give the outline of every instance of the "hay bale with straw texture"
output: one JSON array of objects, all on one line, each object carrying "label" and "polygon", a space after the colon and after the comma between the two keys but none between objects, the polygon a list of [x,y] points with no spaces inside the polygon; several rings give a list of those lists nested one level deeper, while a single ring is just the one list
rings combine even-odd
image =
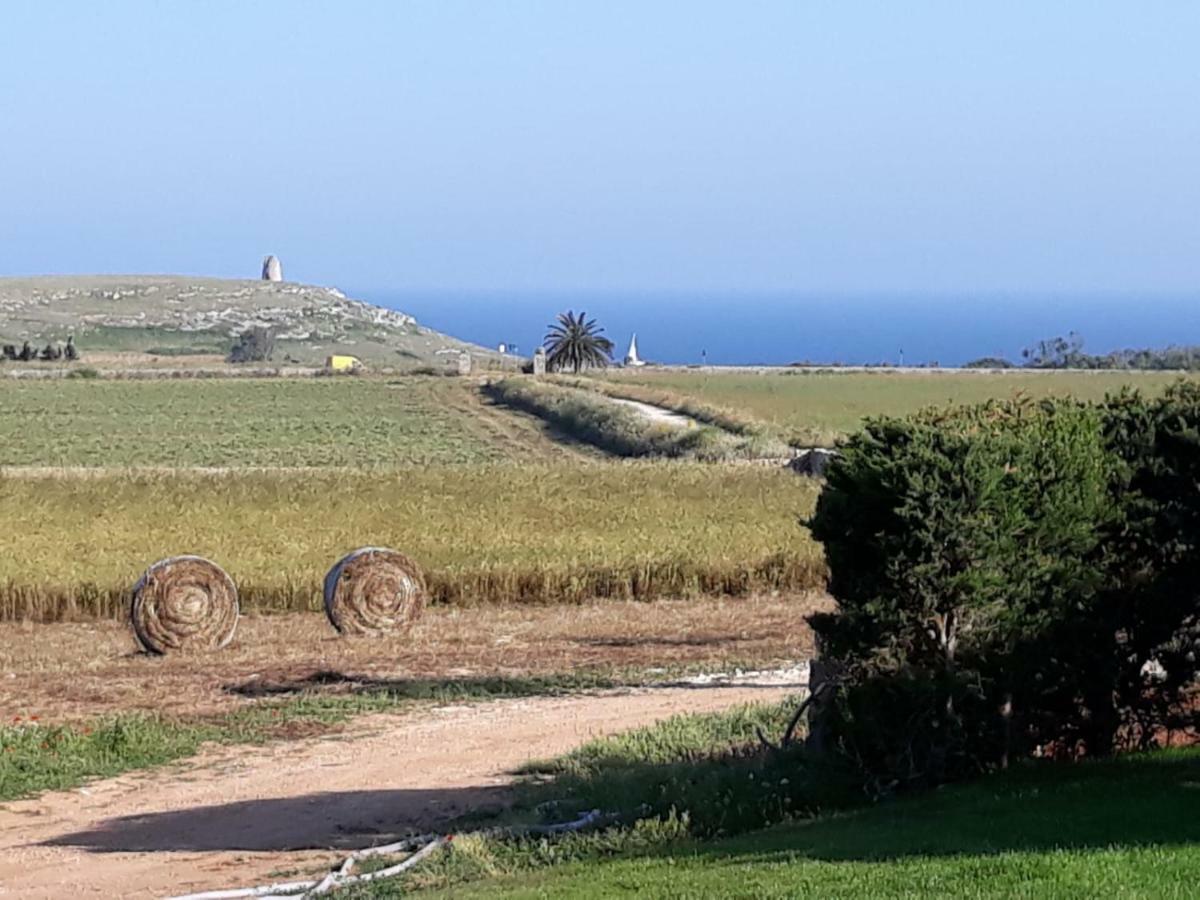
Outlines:
[{"label": "hay bale with straw texture", "polygon": [[338,632],[344,634],[383,634],[406,631],[423,611],[427,596],[425,580],[420,567],[406,555],[387,548],[369,547],[359,549],[342,558],[327,574],[324,585],[325,610],[330,621]]},{"label": "hay bale with straw texture", "polygon": [[233,638],[239,615],[237,589],[229,575],[213,562],[198,556],[179,556],[162,560],[149,567],[135,586],[132,593],[131,616],[134,632],[142,648],[158,654],[184,649],[216,649],[226,646]]}]

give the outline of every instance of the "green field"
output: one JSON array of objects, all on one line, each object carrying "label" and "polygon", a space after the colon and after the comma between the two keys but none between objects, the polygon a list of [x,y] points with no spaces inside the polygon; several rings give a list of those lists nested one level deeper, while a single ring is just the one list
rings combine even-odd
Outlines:
[{"label": "green field", "polygon": [[966,783],[872,800],[863,794],[851,770],[805,758],[802,752],[781,757],[763,751],[756,733],[778,734],[795,702],[778,705],[754,705],[711,714],[674,717],[634,731],[593,740],[562,757],[530,766],[507,821],[561,815],[562,810],[598,808],[618,813],[618,823],[602,830],[535,840],[462,834],[452,847],[402,877],[349,891],[352,898],[419,896],[488,897],[847,897],[1194,897],[1195,870],[1200,861],[1200,825],[1194,813],[1200,782],[1200,749],[1167,750],[1077,763],[1028,762]]},{"label": "green field", "polygon": [[638,384],[690,398],[764,421],[807,443],[827,444],[836,437],[856,429],[864,417],[883,414],[902,415],[930,406],[981,402],[995,398],[1010,398],[1019,392],[1034,397],[1069,395],[1084,400],[1096,400],[1127,385],[1155,393],[1180,378],[1176,374],[1129,372],[1074,372],[1018,371],[1001,373],[939,372],[854,372],[781,370],[768,373],[739,372],[673,371],[627,371],[611,376],[612,382]]},{"label": "green field", "polygon": [[0,618],[123,614],[128,589],[148,564],[167,556],[193,552],[213,558],[234,576],[248,608],[317,608],[324,572],[344,553],[364,545],[389,545],[414,556],[426,569],[434,599],[455,603],[577,601],[593,596],[650,598],[669,595],[815,587],[823,582],[823,557],[796,519],[812,510],[816,484],[780,469],[671,463],[576,464],[423,467],[381,472],[110,474],[84,478],[42,477],[0,478],[0,507],[6,511],[6,527],[0,531]]},{"label": "green field", "polygon": [[[1200,752],[1164,752],[1105,763],[1028,769],[854,813],[783,826],[711,843],[685,843],[617,859],[584,861],[473,886],[457,885],[445,897],[608,897],[899,898],[929,896],[985,898],[1066,897],[1182,898],[1195,896],[1200,853],[1200,825],[1195,814],[1200,773]],[[399,887],[383,884],[351,896],[400,897]]]},{"label": "green field", "polygon": [[28,381],[0,379],[0,466],[390,467],[411,464],[457,464],[536,456],[545,451],[532,431],[514,438],[506,432],[520,431],[520,423],[500,420],[480,403],[473,386],[453,378],[410,377],[389,379],[325,378]]},{"label": "green field", "polygon": [[[544,428],[482,399],[473,381],[441,377],[327,378],[88,380],[0,380],[0,466],[105,467],[311,467],[376,468],[558,458],[578,452],[553,442]],[[824,443],[855,428],[865,415],[901,414],[931,405],[1006,397],[1020,391],[1036,396],[1068,394],[1092,400],[1129,383],[1155,392],[1176,379],[1164,374],[1015,372],[1002,374],[746,373],[671,372],[625,373],[602,382],[649,392],[644,399],[687,399],[732,412],[730,417],[717,416],[717,426],[760,421],[798,443]]]}]

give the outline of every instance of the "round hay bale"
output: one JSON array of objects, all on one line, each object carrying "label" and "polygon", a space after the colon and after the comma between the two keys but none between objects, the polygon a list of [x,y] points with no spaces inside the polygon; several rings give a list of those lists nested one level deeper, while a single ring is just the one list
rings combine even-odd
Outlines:
[{"label": "round hay bale", "polygon": [[179,556],[162,560],[149,567],[133,589],[131,611],[133,629],[140,644],[148,651],[159,654],[185,649],[218,649],[228,644],[233,638],[239,615],[237,589],[229,575],[212,561],[196,556]]},{"label": "round hay bale", "polygon": [[324,603],[328,618],[338,632],[344,634],[384,634],[407,630],[423,611],[426,601],[426,583],[420,567],[409,557],[388,548],[365,547],[348,554],[331,568],[324,581]]}]

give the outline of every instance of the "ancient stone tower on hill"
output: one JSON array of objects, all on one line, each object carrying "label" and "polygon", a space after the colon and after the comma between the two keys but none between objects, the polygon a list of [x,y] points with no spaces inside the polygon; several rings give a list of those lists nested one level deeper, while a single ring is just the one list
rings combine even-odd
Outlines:
[{"label": "ancient stone tower on hill", "polygon": [[273,255],[269,255],[263,260],[261,277],[263,281],[280,282],[283,280],[281,263],[277,257]]}]

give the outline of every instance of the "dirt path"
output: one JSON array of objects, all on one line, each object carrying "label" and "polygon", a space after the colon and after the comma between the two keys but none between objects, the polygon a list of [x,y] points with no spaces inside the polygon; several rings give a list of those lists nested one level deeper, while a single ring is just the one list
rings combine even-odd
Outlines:
[{"label": "dirt path", "polygon": [[348,735],[254,747],[214,748],[184,765],[92,783],[82,790],[52,793],[0,807],[0,896],[31,898],[94,897],[151,897],[262,883],[299,870],[307,873],[337,860],[342,850],[387,842],[392,836],[436,828],[468,811],[494,809],[506,803],[513,769],[530,760],[558,755],[591,738],[650,723],[676,713],[710,711],[748,702],[780,700],[801,685],[768,683],[753,685],[697,685],[561,698],[537,698],[434,709],[421,714],[371,717]]},{"label": "dirt path", "polygon": [[632,409],[653,423],[679,428],[686,428],[695,425],[694,420],[684,415],[662,407],[635,400],[607,395],[603,395],[611,402]]}]

